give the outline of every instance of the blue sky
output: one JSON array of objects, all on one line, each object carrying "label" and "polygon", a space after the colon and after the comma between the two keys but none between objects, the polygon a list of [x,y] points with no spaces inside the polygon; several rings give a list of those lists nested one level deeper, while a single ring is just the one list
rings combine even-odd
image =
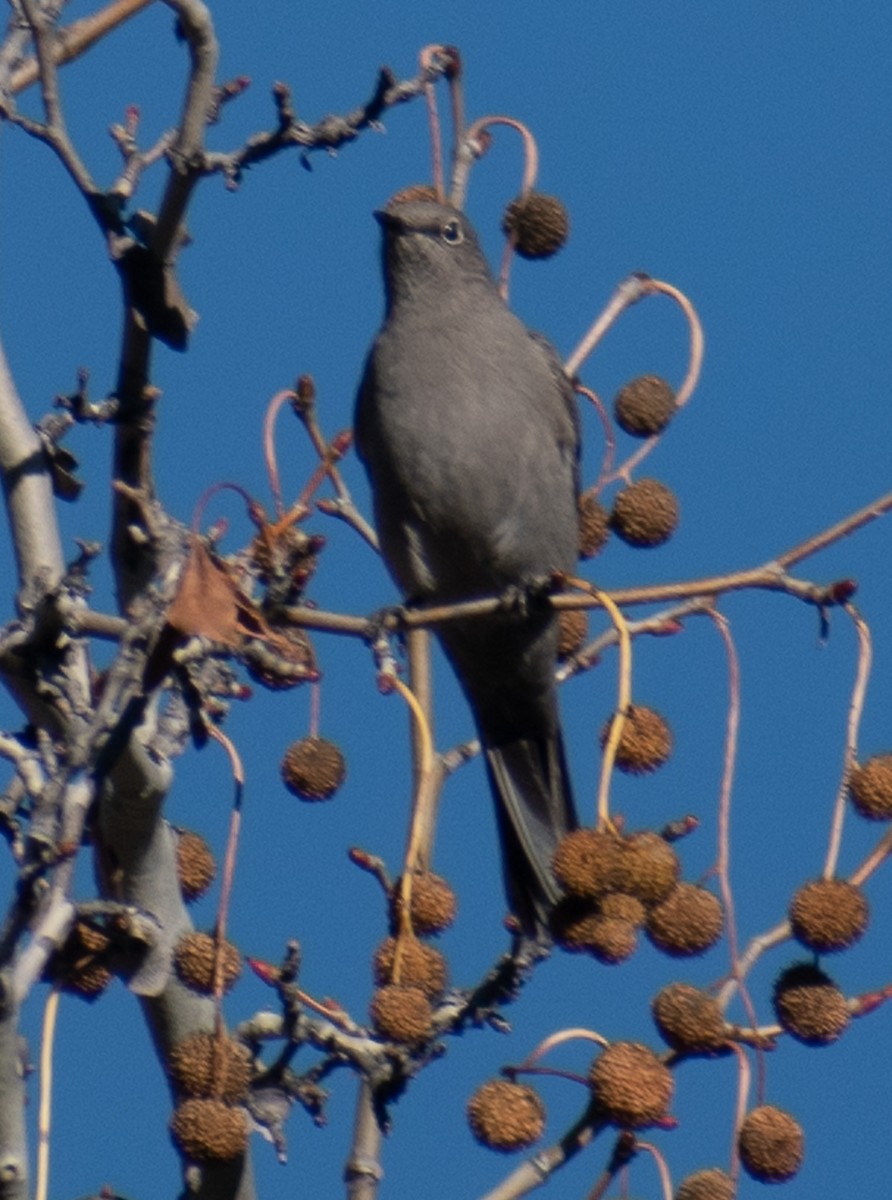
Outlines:
[{"label": "blue sky", "polygon": [[[679,493],[682,526],[666,548],[646,553],[614,544],[587,571],[604,588],[693,577],[758,564],[890,489],[890,212],[892,208],[888,66],[892,14],[885,4],[713,3],[405,4],[275,3],[215,6],[223,78],[247,74],[254,84],[210,133],[211,145],[226,149],[273,121],[268,85],[286,79],[305,120],[352,108],[369,95],[379,65],[412,75],[419,47],[434,40],[456,44],[464,54],[468,116],[505,112],[528,123],[540,143],[540,187],[563,197],[573,221],[570,243],[554,261],[514,267],[512,305],[568,354],[621,277],[638,268],[681,287],[697,305],[708,339],[701,387],[646,467]],[[187,356],[157,350],[154,380],[163,391],[156,451],[158,491],[183,520],[209,483],[234,479],[266,501],[259,428],[267,397],[305,371],[315,376],[326,432],[350,425],[354,389],[382,307],[374,208],[400,187],[430,176],[423,106],[405,106],[336,157],[314,154],[310,173],[286,155],[250,172],[236,194],[208,179],[193,204],[181,280],[201,319]],[[307,729],[309,693],[259,697],[234,712],[229,727],[248,768],[243,847],[236,878],[232,934],[246,952],[275,960],[292,935],[304,944],[304,986],[362,1015],[369,999],[368,959],[384,925],[376,887],[346,861],[345,847],[358,843],[398,864],[409,794],[404,714],[397,700],[378,697],[369,656],[352,642],[316,639],[324,673],[321,731],[343,745],[351,776],[335,804],[306,808],[286,795],[277,777],[282,749]],[[732,874],[743,941],[780,920],[794,888],[821,870],[855,664],[855,635],[839,613],[823,646],[814,610],[775,594],[741,594],[724,601],[742,661],[743,718],[733,817]],[[619,969],[555,957],[510,1012],[514,1033],[468,1032],[395,1108],[382,1195],[473,1197],[494,1186],[508,1166],[472,1143],[461,1114],[472,1087],[561,1026],[587,1024],[609,1037],[655,1041],[648,998],[671,979],[710,984],[729,969],[725,947],[694,963],[670,963],[646,945]],[[0,135],[0,327],[17,382],[35,420],[88,364],[96,397],[113,387],[119,314],[116,280],[85,210],[47,150],[7,128]],[[166,1141],[167,1096],[131,999],[119,982],[96,1008],[63,1002],[57,1051],[53,1197],[79,1196],[107,1182],[132,1199],[176,1194],[178,1164]],[[796,1113],[806,1128],[806,1165],[782,1194],[791,1200],[883,1191],[891,1104],[892,1011],[880,1010],[823,1051],[783,1043],[767,1061],[767,1099]],[[664,711],[676,734],[677,754],[658,776],[616,784],[615,804],[641,827],[697,812],[702,829],[681,848],[687,878],[697,879],[712,866],[727,681],[721,644],[708,622],[690,621],[683,634],[636,647],[635,697]],[[186,51],[171,36],[171,13],[157,5],[62,76],[64,101],[77,146],[104,184],[118,166],[106,128],[137,102],[148,142],[174,121],[180,102]],[[456,983],[471,984],[501,950],[501,895],[486,781],[475,763],[449,782],[435,864],[459,890],[460,922],[443,941]],[[819,581],[852,576],[875,638],[874,671],[860,737],[864,755],[892,748],[892,574],[888,518],[803,565],[800,574]],[[726,1163],[735,1102],[733,1064],[689,1063],[677,1073],[676,1132],[654,1134],[677,1179],[698,1166]],[[261,1195],[337,1195],[352,1113],[352,1079],[335,1076],[327,1129],[293,1114],[288,1167],[259,1141],[254,1156]],[[685,368],[686,330],[669,301],[651,300],[630,311],[582,372],[606,399],[631,376],[652,371],[679,382]],[[364,614],[396,598],[383,569],[346,528],[318,516],[309,525],[329,539],[312,597],[323,607]],[[616,695],[612,657],[564,690],[564,715],[580,812],[592,814],[597,775],[596,734]],[[222,754],[212,747],[182,759],[169,813],[222,847],[231,791]],[[518,141],[502,130],[472,177],[468,208],[494,263],[500,251],[499,214],[521,178]],[[881,871],[867,887],[875,918],[862,946],[826,965],[849,995],[889,983],[890,884]],[[80,428],[70,439],[89,485],[81,502],[62,512],[65,537],[107,537],[107,432]],[[441,663],[437,740],[442,749],[470,735],[468,716]],[[313,468],[309,446],[283,418],[279,445],[285,487],[296,493]],[[603,1166],[606,1141],[582,1155],[550,1186],[553,1196],[585,1196]],[[551,1137],[565,1130],[583,1101],[573,1084],[544,1080]],[[770,981],[797,954],[786,945],[759,964],[751,982],[761,1020],[770,1020]],[[879,833],[849,818],[840,869],[852,871]],[[226,1003],[233,1023],[269,1002],[261,984],[246,978]],[[633,1166],[629,1195],[659,1195],[654,1166],[643,1158]],[[248,531],[234,500],[219,497],[211,514],[230,518],[232,549]],[[585,1073],[590,1051],[584,1043],[555,1051],[554,1064]],[[599,425],[585,414],[588,479],[600,456]],[[343,468],[359,502],[369,504],[361,469],[352,458]],[[137,201],[151,208],[161,175],[156,168]],[[100,573],[95,603],[108,610],[112,594]],[[27,1030],[36,1056],[39,1010],[33,1007]],[[78,880],[84,898],[94,885],[86,865]]]}]

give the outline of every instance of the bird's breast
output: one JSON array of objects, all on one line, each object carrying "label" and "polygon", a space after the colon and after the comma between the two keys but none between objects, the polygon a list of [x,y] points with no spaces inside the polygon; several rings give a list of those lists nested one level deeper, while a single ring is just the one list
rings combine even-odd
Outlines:
[{"label": "bird's breast", "polygon": [[[570,570],[575,560],[576,522],[572,456],[562,438],[553,406],[560,402],[553,379],[532,344],[516,336],[518,326],[506,309],[510,322],[464,320],[432,326],[385,328],[374,348],[369,370],[373,380],[364,399],[362,452],[372,480],[378,526],[386,557],[404,589],[452,597],[485,593],[555,570]],[[410,357],[404,353],[407,343],[416,349]]]}]

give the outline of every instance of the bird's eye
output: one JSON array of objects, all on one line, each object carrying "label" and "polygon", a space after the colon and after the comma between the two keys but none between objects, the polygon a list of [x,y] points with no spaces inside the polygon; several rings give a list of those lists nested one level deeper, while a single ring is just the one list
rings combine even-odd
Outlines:
[{"label": "bird's eye", "polygon": [[449,244],[454,245],[462,243],[464,235],[461,226],[458,220],[452,219],[445,222],[442,227],[441,232],[442,239]]}]

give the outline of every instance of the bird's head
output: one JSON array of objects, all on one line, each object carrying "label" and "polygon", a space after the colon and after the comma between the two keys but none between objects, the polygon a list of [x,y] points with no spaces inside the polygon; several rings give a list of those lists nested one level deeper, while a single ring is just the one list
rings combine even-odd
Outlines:
[{"label": "bird's head", "polygon": [[473,228],[467,217],[456,208],[435,200],[395,198],[374,214],[382,228],[384,273],[389,303],[412,295],[422,288],[465,288],[482,281],[492,288],[492,277]]}]

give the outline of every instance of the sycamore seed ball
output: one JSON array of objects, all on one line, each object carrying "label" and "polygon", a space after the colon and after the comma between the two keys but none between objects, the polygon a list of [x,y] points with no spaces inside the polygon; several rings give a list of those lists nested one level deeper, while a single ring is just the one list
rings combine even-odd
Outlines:
[{"label": "sycamore seed ball", "polygon": [[[632,704],[627,709],[616,751],[616,767],[626,773],[635,775],[649,773],[656,770],[668,760],[672,753],[673,741],[671,731],[664,717],[655,710],[647,706]],[[599,736],[602,749],[606,746],[616,714],[606,721]]]},{"label": "sycamore seed ball", "polygon": [[590,930],[600,914],[596,903],[573,896],[564,896],[552,909],[549,915],[549,928],[554,941],[563,949],[571,953],[583,953],[588,951],[590,940]]},{"label": "sycamore seed ball", "polygon": [[735,1189],[731,1177],[721,1168],[708,1168],[696,1172],[683,1179],[675,1193],[674,1200],[735,1200]]},{"label": "sycamore seed ball", "polygon": [[886,820],[892,818],[892,754],[887,753],[873,756],[853,769],[849,782],[849,791],[854,807],[864,817],[875,820]]},{"label": "sycamore seed ball", "polygon": [[649,938],[656,948],[673,957],[682,957],[702,954],[717,942],[722,935],[724,924],[724,910],[717,897],[698,885],[682,882],[674,887],[665,900],[649,911],[645,928]]},{"label": "sycamore seed ball", "polygon": [[631,922],[623,918],[599,914],[593,919],[588,934],[588,950],[594,958],[607,965],[613,965],[626,961],[637,950],[638,934],[636,926]]},{"label": "sycamore seed ball", "polygon": [[774,1106],[763,1105],[750,1111],[744,1120],[738,1134],[738,1147],[742,1165],[753,1178],[763,1182],[776,1183],[791,1179],[798,1171],[804,1158],[804,1140],[802,1128],[790,1114]]},{"label": "sycamore seed ball", "polygon": [[62,948],[50,960],[47,971],[62,991],[92,1002],[100,996],[112,981],[113,975],[106,963],[111,943],[107,934],[84,921],[77,920],[71,929]]},{"label": "sycamore seed ball", "polygon": [[200,1162],[229,1161],[244,1153],[247,1147],[248,1131],[246,1115],[243,1110],[231,1107],[219,1099],[192,1098],[184,1101],[175,1109],[170,1125],[172,1136],[179,1149],[189,1158]]},{"label": "sycamore seed ball", "polygon": [[589,559],[595,557],[604,547],[609,539],[610,529],[610,512],[591,494],[585,494],[580,497],[578,508],[578,552],[581,559]]},{"label": "sycamore seed ball", "polygon": [[113,976],[111,971],[101,963],[93,962],[71,971],[59,983],[60,989],[68,993],[79,996],[83,999],[90,1001],[97,999],[106,989],[112,981]]},{"label": "sycamore seed ball", "polygon": [[545,1122],[545,1108],[537,1093],[529,1086],[506,1080],[497,1079],[486,1082],[477,1089],[467,1104],[467,1118],[474,1137],[485,1146],[503,1152],[511,1152],[527,1148],[541,1137]]},{"label": "sycamore seed ball", "polygon": [[656,375],[642,375],[627,383],[618,393],[614,401],[614,410],[617,423],[628,435],[643,438],[653,436],[663,431],[669,423],[676,410],[675,393],[666,380]]},{"label": "sycamore seed ball", "polygon": [[646,909],[642,901],[636,896],[620,891],[605,894],[599,902],[599,911],[605,916],[620,918],[629,922],[637,928],[644,924],[646,916]]},{"label": "sycamore seed ball", "polygon": [[[445,956],[434,947],[426,945],[413,938],[403,938],[400,949],[399,983],[418,987],[431,999],[438,997],[446,988],[448,980],[448,971]],[[397,940],[391,937],[380,944],[373,957],[373,973],[376,984],[382,986],[393,982],[395,955]]]},{"label": "sycamore seed ball", "polygon": [[[452,925],[456,916],[457,903],[455,894],[451,886],[443,877],[431,872],[417,872],[412,879],[410,909],[411,925],[415,934],[423,936],[436,935]],[[399,920],[402,878],[394,884],[391,903],[393,924],[397,926]]]},{"label": "sycamore seed ball", "polygon": [[677,498],[667,486],[652,478],[643,478],[621,490],[615,497],[610,520],[612,529],[628,544],[635,547],[656,547],[666,542],[676,529],[679,518],[679,508]]},{"label": "sycamore seed ball", "polygon": [[869,918],[869,907],[862,890],[847,881],[839,879],[819,879],[806,884],[796,892],[790,905],[789,916],[794,935],[801,943],[817,953],[826,953],[844,950],[859,940],[867,927]]},{"label": "sycamore seed ball", "polygon": [[346,776],[346,764],[340,749],[332,742],[317,736],[308,736],[291,744],[286,751],[281,764],[281,775],[286,788],[300,799],[313,802],[330,799],[342,784]]},{"label": "sycamore seed ball", "polygon": [[[208,994],[214,989],[215,938],[206,933],[193,931],[178,939],[174,952],[174,965],[179,978],[193,990]],[[224,993],[229,991],[242,971],[241,955],[234,944],[224,938],[222,950],[222,983]]]},{"label": "sycamore seed ball", "polygon": [[370,1007],[370,1015],[376,1031],[382,1038],[402,1044],[412,1044],[423,1040],[430,1035],[432,1023],[432,1008],[426,995],[419,987],[396,984],[386,984],[374,993]]},{"label": "sycamore seed ball", "polygon": [[503,215],[502,228],[504,235],[513,241],[518,254],[527,259],[540,259],[550,257],[563,247],[569,234],[569,219],[565,207],[557,197],[537,192],[530,192],[525,196],[521,196],[510,202]]},{"label": "sycamore seed ball", "polygon": [[210,1033],[197,1033],[179,1042],[171,1051],[168,1061],[169,1072],[178,1089],[189,1097],[211,1097],[233,1103],[245,1098],[251,1078],[251,1057],[247,1047],[229,1036],[218,1037]]},{"label": "sycamore seed ball", "polygon": [[567,609],[559,611],[558,618],[558,641],[557,656],[559,661],[564,661],[579,650],[585,642],[588,628],[588,615],[586,609]]},{"label": "sycamore seed ball", "polygon": [[176,860],[178,877],[182,896],[188,902],[193,902],[205,894],[213,882],[216,874],[216,866],[213,853],[205,839],[195,831],[184,829],[178,831],[176,845]]},{"label": "sycamore seed ball", "polygon": [[636,1129],[651,1125],[665,1116],[672,1098],[674,1085],[672,1074],[651,1049],[640,1043],[621,1041],[608,1046],[594,1061],[590,1071],[590,1080],[594,1101],[601,1115],[620,1127]]},{"label": "sycamore seed ball", "polygon": [[849,1024],[851,1014],[845,996],[825,972],[810,962],[800,962],[784,970],[774,983],[773,1004],[778,1022],[786,1032],[807,1045],[827,1045],[838,1040]]},{"label": "sycamore seed ball", "polygon": [[614,872],[614,881],[616,889],[639,899],[647,907],[658,904],[667,898],[677,883],[681,868],[677,853],[666,840],[652,831],[642,831],[621,838],[618,862]]},{"label": "sycamore seed ball", "polygon": [[716,999],[705,991],[688,984],[678,982],[667,985],[654,997],[651,1007],[654,1020],[658,1030],[669,1046],[680,1052],[695,1054],[713,1054],[725,1049],[728,1043],[724,1016]]},{"label": "sycamore seed ball", "polygon": [[[570,953],[588,953],[605,964],[612,965],[624,961],[634,953],[638,939],[636,923],[624,916],[609,912],[599,903],[567,895],[556,905],[551,914],[550,929],[555,942]],[[604,902],[612,898],[605,895]]]},{"label": "sycamore seed ball", "polygon": [[594,899],[615,888],[616,880],[615,875],[619,859],[619,840],[613,833],[587,828],[573,830],[562,838],[553,856],[552,869],[557,881],[566,892],[581,898]]},{"label": "sycamore seed ball", "polygon": [[402,188],[390,198],[387,205],[416,201],[438,200],[437,191],[432,185],[422,184],[413,184]]}]

